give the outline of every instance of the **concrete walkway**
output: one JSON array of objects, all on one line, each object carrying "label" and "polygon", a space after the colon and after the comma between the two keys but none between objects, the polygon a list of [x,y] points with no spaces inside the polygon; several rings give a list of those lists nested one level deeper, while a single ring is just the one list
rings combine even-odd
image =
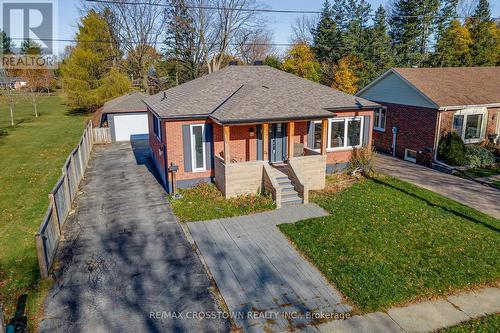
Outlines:
[{"label": "concrete walkway", "polygon": [[[311,313],[345,313],[351,310],[350,306],[343,303],[341,294],[330,285],[320,272],[297,252],[276,226],[285,223],[293,223],[300,220],[328,215],[325,211],[315,204],[288,207],[248,216],[202,222],[188,223],[188,227],[222,295],[237,326],[245,332],[276,332],[291,331],[314,323]],[[261,315],[247,315],[250,311]],[[292,315],[296,318],[286,317]]]},{"label": "concrete walkway", "polygon": [[383,173],[409,182],[440,194],[496,218],[500,218],[500,191],[478,183],[455,176],[450,175],[425,167],[385,155],[378,154],[376,158],[376,170]]},{"label": "concrete walkway", "polygon": [[372,313],[361,316],[355,316],[343,321],[334,321],[318,325],[316,328],[320,333],[389,333],[412,332],[432,332],[436,330],[448,327],[483,316],[500,312],[500,289],[496,288],[486,288],[473,292],[466,292],[445,298],[432,301],[418,303],[402,307],[390,309],[387,313],[382,312]]},{"label": "concrete walkway", "polygon": [[[150,171],[144,153],[148,151],[148,144],[135,142],[132,149],[130,142],[96,147],[77,199],[77,207],[72,219],[66,222],[64,233],[65,241],[61,243],[58,257],[61,267],[55,272],[56,282],[45,301],[43,318],[40,325],[40,332],[90,332],[94,333],[155,332],[229,332],[229,321],[220,318],[199,320],[186,318],[188,312],[220,312],[217,302],[211,292],[211,283],[203,266],[173,214],[166,199],[166,194]],[[185,313],[183,318],[170,316],[181,312]]]}]

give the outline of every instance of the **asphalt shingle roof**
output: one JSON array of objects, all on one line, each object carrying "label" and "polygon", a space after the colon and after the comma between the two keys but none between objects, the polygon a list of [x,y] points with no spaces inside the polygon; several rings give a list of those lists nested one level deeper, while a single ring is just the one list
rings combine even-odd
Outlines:
[{"label": "asphalt shingle roof", "polygon": [[353,96],[273,68],[266,66],[229,66],[221,70],[175,87],[145,99],[145,103],[156,113],[161,117],[169,118],[199,116],[209,116],[222,123],[265,120],[292,119],[301,119],[331,116],[331,109],[358,109],[380,106],[375,103],[362,98]]},{"label": "asphalt shingle roof", "polygon": [[479,105],[500,103],[500,67],[447,67],[445,68],[394,68],[395,71],[436,104],[440,107],[472,105]]},{"label": "asphalt shingle roof", "polygon": [[147,111],[147,108],[143,101],[143,100],[149,96],[140,92],[134,92],[118,97],[105,103],[102,109],[102,113],[113,113],[141,111]]}]

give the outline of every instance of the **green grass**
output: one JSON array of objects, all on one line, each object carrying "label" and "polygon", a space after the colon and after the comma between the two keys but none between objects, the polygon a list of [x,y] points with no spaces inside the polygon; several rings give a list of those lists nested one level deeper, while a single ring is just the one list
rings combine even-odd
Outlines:
[{"label": "green grass", "polygon": [[48,194],[61,174],[61,169],[67,156],[76,145],[83,131],[85,121],[87,118],[81,115],[69,115],[68,109],[59,97],[41,97],[39,106],[40,118],[34,118],[31,105],[22,100],[17,103],[15,109],[16,126],[10,129],[9,111],[5,104],[0,104],[0,129],[6,130],[8,134],[0,138],[0,303],[3,303],[5,314],[10,319],[15,311],[16,299],[22,294],[28,294],[27,309],[30,323],[35,322],[39,306],[49,285],[45,282],[40,284],[34,237],[46,211],[48,203]]},{"label": "green grass", "polygon": [[500,314],[494,314],[482,318],[473,320],[460,324],[456,326],[441,330],[437,331],[440,333],[495,333],[500,332]]},{"label": "green grass", "polygon": [[381,310],[423,298],[448,294],[455,291],[497,281],[500,276],[500,240],[499,233],[500,221],[427,190],[393,178],[379,176],[373,179],[365,180],[340,193],[321,193],[311,196],[314,201],[331,213],[328,217],[306,220],[294,224],[280,225],[281,229],[296,245],[363,313]]},{"label": "green grass", "polygon": [[210,184],[202,184],[192,188],[181,190],[182,199],[175,199],[169,198],[175,215],[183,222],[192,221],[199,221],[230,217],[240,216],[273,209],[275,208],[275,204],[270,196],[254,195],[240,196],[236,198],[225,199],[216,187]]},{"label": "green grass", "polygon": [[[480,168],[470,169],[464,172],[470,177],[473,178],[482,178],[500,174],[500,165],[496,165],[488,168]],[[462,173],[457,173],[458,176],[463,177]]]}]

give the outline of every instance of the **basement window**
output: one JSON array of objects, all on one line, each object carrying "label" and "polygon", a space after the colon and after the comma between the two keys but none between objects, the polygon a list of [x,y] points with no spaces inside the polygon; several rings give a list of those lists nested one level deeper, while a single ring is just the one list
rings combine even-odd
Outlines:
[{"label": "basement window", "polygon": [[417,157],[417,152],[415,150],[405,149],[405,155],[404,159],[407,161],[414,163],[416,163]]}]

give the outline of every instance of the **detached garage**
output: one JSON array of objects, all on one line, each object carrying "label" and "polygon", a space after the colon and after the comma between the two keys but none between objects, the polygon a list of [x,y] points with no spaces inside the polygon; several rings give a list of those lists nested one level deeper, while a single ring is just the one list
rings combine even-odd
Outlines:
[{"label": "detached garage", "polygon": [[129,141],[135,138],[147,137],[149,131],[148,124],[147,110],[143,100],[148,95],[138,92],[135,92],[119,97],[107,102],[96,114],[94,118],[94,126],[109,127],[110,129],[112,140],[114,142]]}]

